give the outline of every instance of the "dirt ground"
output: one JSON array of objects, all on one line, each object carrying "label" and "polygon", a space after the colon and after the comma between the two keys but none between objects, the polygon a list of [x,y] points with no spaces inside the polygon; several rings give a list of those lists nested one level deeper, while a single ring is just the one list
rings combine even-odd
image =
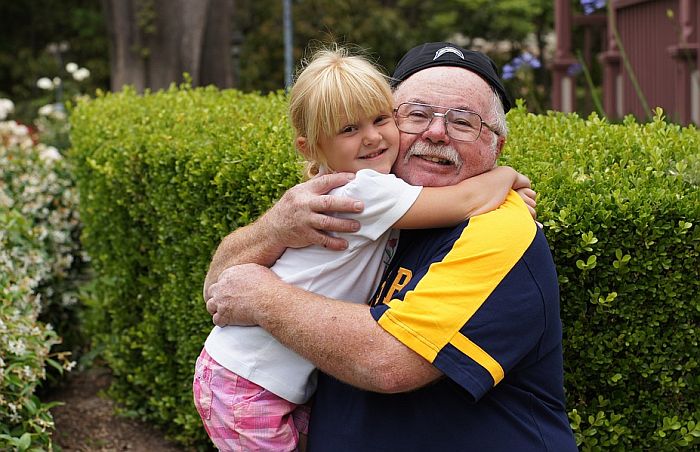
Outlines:
[{"label": "dirt ground", "polygon": [[104,368],[95,368],[71,376],[65,386],[52,394],[48,399],[52,401],[61,401],[65,404],[51,409],[55,421],[56,429],[53,437],[56,450],[88,452],[126,451],[141,452],[174,452],[184,450],[165,439],[163,433],[148,424],[119,417],[114,414],[114,402],[99,393],[109,386],[110,378],[109,370]]}]

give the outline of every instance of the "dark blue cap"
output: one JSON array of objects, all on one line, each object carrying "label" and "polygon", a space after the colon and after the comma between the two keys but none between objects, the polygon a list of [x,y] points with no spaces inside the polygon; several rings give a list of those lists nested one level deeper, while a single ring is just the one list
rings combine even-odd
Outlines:
[{"label": "dark blue cap", "polygon": [[482,53],[464,49],[454,44],[447,42],[434,42],[419,45],[408,51],[398,63],[389,84],[394,88],[414,74],[422,70],[433,67],[446,66],[462,67],[479,75],[496,91],[503,104],[504,112],[508,112],[513,104],[498,74],[496,65],[489,57]]}]

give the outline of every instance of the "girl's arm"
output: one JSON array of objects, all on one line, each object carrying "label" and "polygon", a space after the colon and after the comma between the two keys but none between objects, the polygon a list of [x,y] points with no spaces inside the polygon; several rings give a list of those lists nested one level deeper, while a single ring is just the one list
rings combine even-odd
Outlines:
[{"label": "girl's arm", "polygon": [[516,190],[525,201],[534,218],[535,192],[530,189],[530,182],[528,178],[507,166],[499,166],[487,172],[467,179],[455,185],[442,187],[424,187],[417,199],[411,207],[392,227],[399,229],[418,229],[453,226],[468,218],[494,210],[502,204],[511,189]]}]

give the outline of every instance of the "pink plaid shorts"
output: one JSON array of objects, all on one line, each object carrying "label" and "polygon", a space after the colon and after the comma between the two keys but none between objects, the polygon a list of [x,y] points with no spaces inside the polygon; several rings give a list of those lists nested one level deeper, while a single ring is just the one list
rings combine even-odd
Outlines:
[{"label": "pink plaid shorts", "polygon": [[308,404],[298,405],[288,401],[222,367],[203,349],[197,360],[193,385],[194,402],[208,434],[216,447],[222,451],[296,451],[300,434],[307,434],[310,411]]}]

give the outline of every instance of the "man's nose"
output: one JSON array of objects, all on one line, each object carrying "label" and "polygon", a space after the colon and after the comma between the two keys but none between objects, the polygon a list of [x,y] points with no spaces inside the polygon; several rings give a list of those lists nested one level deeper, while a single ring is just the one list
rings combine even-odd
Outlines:
[{"label": "man's nose", "polygon": [[448,144],[450,140],[447,131],[446,127],[445,118],[440,116],[435,116],[431,122],[428,128],[423,133],[423,138],[435,144]]}]

